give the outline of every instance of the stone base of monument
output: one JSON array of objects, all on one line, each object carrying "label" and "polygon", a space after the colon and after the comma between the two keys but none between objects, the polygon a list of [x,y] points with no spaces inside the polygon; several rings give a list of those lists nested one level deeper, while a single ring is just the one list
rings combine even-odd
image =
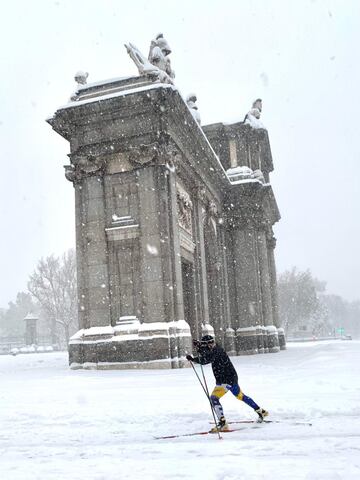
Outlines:
[{"label": "stone base of monument", "polygon": [[243,328],[238,328],[236,331],[236,350],[238,355],[257,354],[258,350],[257,338],[256,327],[245,327]]},{"label": "stone base of monument", "polygon": [[236,339],[235,337],[237,355],[241,355],[263,353],[275,353],[280,351],[280,337],[278,334],[278,329],[274,326],[256,326],[252,327],[238,328],[236,331]]},{"label": "stone base of monument", "polygon": [[141,369],[182,368],[188,366],[186,359],[186,354],[191,351],[191,341],[190,326],[184,321],[168,322],[140,323],[137,319],[130,322],[123,322],[117,326],[95,327],[78,331],[69,341],[69,363],[71,369],[124,369],[137,368]]},{"label": "stone base of monument", "polygon": [[271,353],[275,353],[280,351],[279,341],[277,328],[274,326],[267,326],[265,327],[267,334],[268,352]]},{"label": "stone base of monument", "polygon": [[262,326],[257,326],[256,329],[256,334],[258,353],[260,354],[265,353],[265,338],[264,338],[266,334],[265,328]]},{"label": "stone base of monument", "polygon": [[277,330],[278,334],[279,344],[280,350],[285,350],[286,348],[286,346],[285,333],[283,328],[278,328]]},{"label": "stone base of monument", "polygon": [[201,332],[201,336],[210,335],[214,337],[215,339],[215,335],[214,328],[208,323],[204,324],[202,324]]},{"label": "stone base of monument", "polygon": [[229,326],[226,330],[225,335],[225,351],[226,351],[228,355],[236,355],[235,333],[235,330],[230,327]]},{"label": "stone base of monument", "polygon": [[263,335],[264,349],[264,353],[269,353],[268,338],[268,333],[266,327],[263,326]]}]

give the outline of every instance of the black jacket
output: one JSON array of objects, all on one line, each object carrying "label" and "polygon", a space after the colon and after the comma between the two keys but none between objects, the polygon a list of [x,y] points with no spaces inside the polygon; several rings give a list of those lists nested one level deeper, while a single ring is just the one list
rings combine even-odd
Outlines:
[{"label": "black jacket", "polygon": [[200,348],[198,351],[198,356],[194,358],[194,362],[198,363],[203,365],[211,363],[214,376],[215,376],[216,384],[227,384],[234,385],[238,383],[238,377],[235,369],[229,357],[225,351],[220,346],[216,345],[213,349],[207,348]]}]

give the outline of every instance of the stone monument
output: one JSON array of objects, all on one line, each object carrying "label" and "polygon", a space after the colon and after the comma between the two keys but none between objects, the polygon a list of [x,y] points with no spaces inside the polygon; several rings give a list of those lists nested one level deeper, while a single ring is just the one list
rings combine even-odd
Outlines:
[{"label": "stone monument", "polygon": [[174,76],[169,57],[171,50],[163,35],[159,33],[151,43],[149,57],[145,57],[132,43],[127,44],[126,48],[140,75],[87,84],[83,74],[70,102],[57,110],[48,121],[54,130],[70,142],[69,164],[65,166],[65,176],[74,185],[75,195],[77,269],[80,329],[70,340],[69,357],[71,368],[178,368],[186,365],[185,354],[191,351],[191,338],[210,332],[232,354],[276,352],[285,347],[284,335],[279,323],[274,249],[276,242],[271,228],[280,216],[269,178],[273,165],[267,130],[245,121],[230,125],[221,123],[201,127],[194,93],[184,99],[174,84]]},{"label": "stone monument", "polygon": [[24,319],[25,323],[25,344],[28,345],[35,345],[38,343],[37,326],[38,317],[31,312],[29,312]]}]

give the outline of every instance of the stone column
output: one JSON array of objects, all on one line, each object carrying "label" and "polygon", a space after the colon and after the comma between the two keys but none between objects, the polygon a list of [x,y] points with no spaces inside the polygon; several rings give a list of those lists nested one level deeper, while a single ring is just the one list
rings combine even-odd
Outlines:
[{"label": "stone column", "polygon": [[[204,222],[205,208],[203,202],[204,196],[201,189],[197,188],[194,207],[194,227],[196,247],[195,254],[195,279],[198,286],[198,290],[199,294],[196,300],[199,313],[199,323],[204,325],[209,323],[208,291],[207,286],[206,260],[205,255],[204,232]],[[198,325],[198,336],[201,336],[201,325]]]},{"label": "stone column", "polygon": [[236,351],[235,332],[233,328],[229,327],[226,329],[225,336],[225,340],[224,342],[225,346],[225,350],[228,354],[229,355],[236,355]]},{"label": "stone column", "polygon": [[[173,289],[168,289],[166,295],[165,303],[173,303],[173,318],[176,320],[184,320],[183,290],[180,247],[179,228],[178,223],[177,206],[176,174],[173,169],[167,169],[164,165],[161,167],[163,173],[166,178],[167,192],[167,203],[163,202],[163,215],[167,216],[167,220],[163,225],[162,237],[169,237],[169,242],[162,242],[162,248],[164,252],[164,264],[163,268],[168,271],[172,281]],[[169,164],[172,165],[171,159],[169,159]]]},{"label": "stone column", "polygon": [[[140,235],[140,268],[141,308],[142,316],[140,320],[142,322],[148,323],[165,321],[164,301],[163,296],[163,283],[160,252],[160,237],[159,198],[167,192],[156,191],[157,184],[156,179],[156,167],[152,167],[143,168],[138,170],[139,196],[139,213]],[[167,277],[167,282],[171,281],[171,277]]]},{"label": "stone column", "polygon": [[[139,187],[139,221],[141,228],[140,243],[141,255],[140,266],[142,310],[143,314],[142,322],[166,322],[183,319],[183,314],[180,247],[177,226],[175,180],[163,164],[156,166],[150,166],[139,170],[138,175]],[[153,253],[154,248],[157,253]]]},{"label": "stone column", "polygon": [[263,230],[257,230],[257,245],[259,265],[259,271],[261,294],[261,302],[263,317],[263,324],[266,326],[273,325],[272,299],[271,294],[271,287],[268,256],[267,254],[268,252],[265,231]]},{"label": "stone column", "polygon": [[247,353],[257,353],[258,349],[257,344],[256,330],[255,326],[259,324],[261,316],[259,308],[258,296],[259,297],[257,277],[256,238],[256,233],[254,229],[248,226],[243,229],[235,229],[233,233],[233,248],[234,270],[236,289],[237,318],[236,341],[238,354]]},{"label": "stone column", "polygon": [[270,232],[267,237],[267,246],[269,265],[270,281],[272,304],[273,323],[278,329],[280,326],[279,312],[278,305],[278,294],[277,279],[275,261],[274,251],[276,244],[276,238],[272,234],[272,232]]},{"label": "stone column", "polygon": [[220,251],[221,263],[222,267],[221,270],[221,280],[222,302],[222,310],[224,338],[224,343],[226,348],[230,348],[228,352],[235,352],[235,332],[231,325],[230,303],[229,298],[228,270],[227,263],[226,247],[225,234],[223,226],[223,219],[220,217],[219,221],[220,225],[219,229],[220,243]]},{"label": "stone column", "polygon": [[79,315],[81,328],[97,327],[110,325],[109,290],[108,259],[108,253],[105,229],[106,225],[105,208],[104,181],[102,170],[100,168],[96,173],[88,174],[84,173],[68,179],[74,180],[76,209],[76,240],[78,281]]},{"label": "stone column", "polygon": [[[100,327],[111,328],[108,264],[108,250],[105,229],[106,225],[103,163],[100,158],[90,160],[85,156],[76,156],[72,155],[73,166],[66,166],[65,175],[68,180],[73,182],[75,190],[76,227],[77,278],[79,325],[81,329],[88,329],[92,327]],[[82,365],[85,361],[96,366],[98,359],[98,350],[96,342],[76,342],[70,341],[69,348],[69,364],[74,365]],[[100,335],[95,331],[92,335],[95,340]]]},{"label": "stone column", "polygon": [[87,290],[86,272],[87,272],[86,262],[84,257],[83,246],[86,243],[83,234],[83,218],[85,218],[84,203],[82,200],[82,191],[83,187],[81,179],[73,182],[75,198],[76,242],[76,258],[77,280],[78,306],[78,320],[80,329],[88,328],[89,325],[86,313],[89,307],[85,308],[88,297],[86,296]]},{"label": "stone column", "polygon": [[235,280],[237,293],[236,298],[238,314],[238,322],[237,327],[248,327],[253,326],[259,323],[260,314],[258,302],[257,268],[256,253],[256,233],[254,229],[250,228],[246,228],[242,230],[234,230],[233,234],[234,248],[233,252]]},{"label": "stone column", "polygon": [[222,272],[223,266],[221,260],[221,252],[220,248],[221,242],[218,221],[218,209],[214,201],[207,202],[205,225],[204,227],[205,239],[206,269],[207,275],[209,304],[209,317],[210,323],[213,327],[219,343],[223,345],[225,332],[224,330],[223,303],[224,299],[223,297]]}]

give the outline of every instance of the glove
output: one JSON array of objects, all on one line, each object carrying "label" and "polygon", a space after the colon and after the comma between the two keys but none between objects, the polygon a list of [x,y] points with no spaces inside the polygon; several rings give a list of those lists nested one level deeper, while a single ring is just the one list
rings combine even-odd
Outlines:
[{"label": "glove", "polygon": [[186,359],[189,361],[193,361],[194,360],[192,356],[190,355],[186,355]]}]

